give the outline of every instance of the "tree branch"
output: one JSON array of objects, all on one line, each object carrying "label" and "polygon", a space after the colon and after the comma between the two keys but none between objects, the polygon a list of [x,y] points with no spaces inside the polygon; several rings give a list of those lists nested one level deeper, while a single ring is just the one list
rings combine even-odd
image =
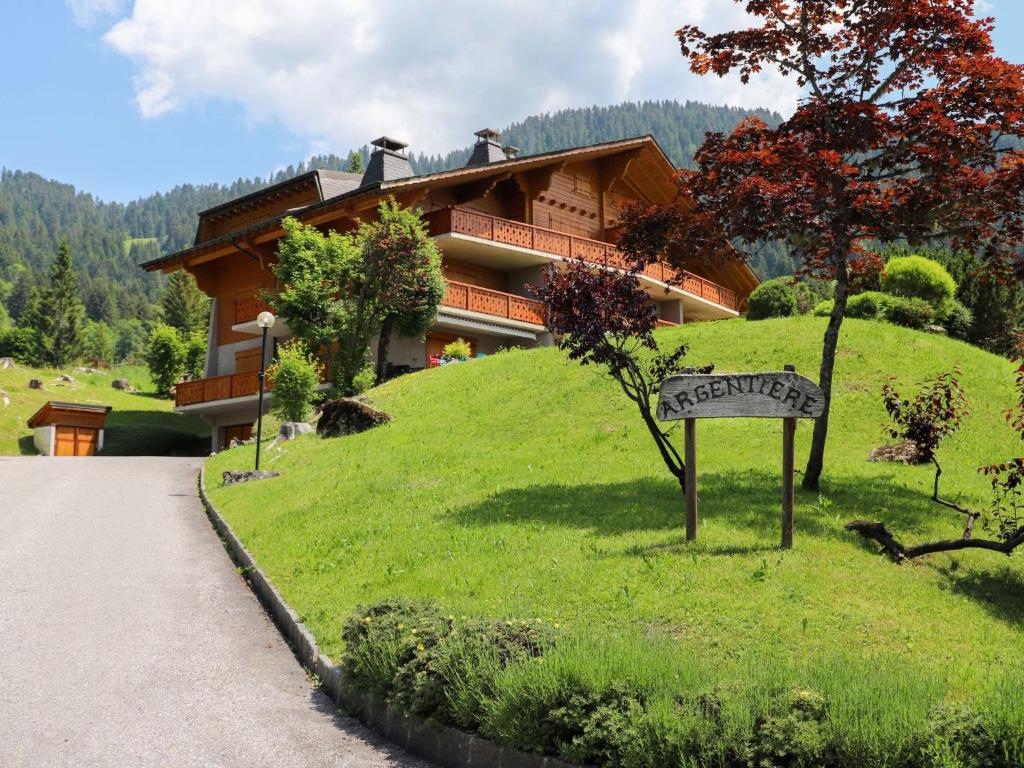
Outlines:
[{"label": "tree branch", "polygon": [[884,523],[875,521],[856,520],[846,524],[845,529],[856,532],[866,539],[873,540],[882,546],[884,552],[896,563],[930,554],[968,549],[982,549],[1008,555],[1024,543],[1024,526],[1019,528],[1003,541],[963,538],[952,540],[941,540],[917,545],[909,548],[900,543]]}]

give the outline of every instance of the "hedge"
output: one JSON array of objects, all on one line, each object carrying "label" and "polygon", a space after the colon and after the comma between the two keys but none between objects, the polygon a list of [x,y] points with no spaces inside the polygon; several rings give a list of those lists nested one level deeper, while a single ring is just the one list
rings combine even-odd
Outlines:
[{"label": "hedge", "polygon": [[496,742],[582,764],[620,768],[658,768],[664,766],[713,766],[717,768],[1008,768],[1024,761],[1024,716],[1010,691],[978,704],[921,701],[906,682],[875,668],[851,670],[841,658],[820,680],[836,674],[849,675],[833,684],[833,700],[818,690],[774,690],[767,677],[769,664],[751,664],[747,684],[761,689],[743,694],[737,681],[717,681],[711,686],[674,674],[678,691],[665,695],[664,654],[646,638],[617,656],[606,638],[603,651],[597,640],[568,636],[552,622],[490,620],[446,615],[437,605],[425,601],[387,600],[359,609],[343,626],[346,649],[341,663],[357,685],[416,715],[479,734]]}]

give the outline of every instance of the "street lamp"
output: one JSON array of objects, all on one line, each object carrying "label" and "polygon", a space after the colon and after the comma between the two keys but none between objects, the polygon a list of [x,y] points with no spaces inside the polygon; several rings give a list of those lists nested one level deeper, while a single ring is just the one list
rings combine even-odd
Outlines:
[{"label": "street lamp", "polygon": [[261,356],[258,376],[259,386],[255,468],[259,472],[260,460],[260,451],[262,427],[265,369],[265,356],[268,331],[273,327],[276,318],[270,311],[261,311],[256,319],[256,323],[262,330]]}]

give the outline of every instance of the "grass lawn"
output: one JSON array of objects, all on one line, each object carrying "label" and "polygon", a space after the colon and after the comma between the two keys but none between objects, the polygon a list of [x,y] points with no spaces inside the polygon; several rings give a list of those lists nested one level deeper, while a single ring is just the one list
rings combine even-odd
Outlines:
[{"label": "grass lawn", "polygon": [[[19,365],[14,369],[0,370],[0,390],[7,392],[11,402],[7,407],[0,406],[0,455],[36,454],[31,431],[26,422],[46,401],[53,400],[113,406],[106,422],[105,443],[102,455],[203,455],[209,449],[209,427],[197,417],[173,413],[173,400],[154,397],[148,370],[139,366],[124,366],[87,374],[70,367],[65,371],[32,368]],[[132,393],[114,389],[110,383],[117,378],[128,379],[137,391]],[[27,382],[35,377],[45,382],[43,390],[30,389]],[[58,380],[63,371],[77,380],[73,384]]]},{"label": "grass lawn", "polygon": [[[959,366],[973,414],[942,451],[944,495],[968,504],[985,505],[987,484],[975,468],[1022,452],[1001,413],[1013,403],[1011,363],[963,343],[883,324],[850,319],[844,324],[822,496],[797,492],[795,550],[779,550],[781,422],[774,420],[706,420],[698,423],[701,513],[699,542],[684,542],[682,497],[630,404],[597,370],[579,368],[554,349],[513,352],[406,376],[371,392],[375,405],[395,415],[393,424],[362,435],[329,441],[307,436],[266,455],[265,468],[282,471],[280,479],[218,488],[220,471],[250,466],[254,447],[244,446],[209,458],[207,468],[213,499],[330,656],[341,654],[341,625],[356,605],[389,596],[430,597],[455,614],[559,622],[593,676],[641,677],[667,693],[694,683],[759,688],[810,687],[847,702],[850,722],[900,733],[900,718],[945,698],[1014,697],[1024,681],[1024,565],[1020,559],[975,552],[935,556],[903,566],[891,565],[842,527],[851,518],[882,518],[907,542],[960,534],[960,516],[928,502],[931,469],[866,462],[867,452],[884,441],[880,386],[890,374],[909,392],[925,376]],[[658,332],[664,344],[686,339],[693,364],[714,363],[720,371],[780,370],[787,362],[815,380],[825,320],[796,318],[756,322],[739,320],[691,325]],[[812,429],[805,421],[797,432],[797,466],[802,469]],[[881,701],[898,701],[887,726],[876,712]]]}]

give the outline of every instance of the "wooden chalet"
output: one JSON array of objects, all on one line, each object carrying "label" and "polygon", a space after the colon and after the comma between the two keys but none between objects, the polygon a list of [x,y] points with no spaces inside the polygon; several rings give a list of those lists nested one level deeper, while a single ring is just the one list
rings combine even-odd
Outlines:
[{"label": "wooden chalet", "polygon": [[[552,344],[544,306],[532,297],[527,286],[541,281],[544,268],[578,257],[611,268],[626,264],[616,245],[618,212],[627,200],[667,203],[674,199],[673,166],[651,135],[517,158],[515,148],[500,146],[497,131],[480,130],[470,160],[464,168],[415,176],[405,153],[406,145],[386,137],[376,140],[364,175],[315,170],[200,213],[195,245],[185,250],[141,265],[149,271],[185,269],[194,275],[200,288],[213,298],[205,378],[177,385],[176,409],[201,414],[214,426],[214,449],[222,448],[226,435],[238,433],[254,421],[260,339],[255,318],[266,306],[258,296],[276,285],[271,271],[285,215],[325,230],[345,231],[375,217],[378,203],[391,195],[404,206],[421,209],[442,254],[447,290],[436,323],[426,338],[394,338],[390,346],[389,365],[394,373],[426,368],[448,342],[459,336],[470,342],[475,353],[489,353],[502,346]],[[649,266],[640,278],[663,323],[668,324],[739,316],[758,279],[741,259],[725,259],[680,273],[662,262]],[[289,328],[279,320],[272,332],[277,339],[289,336]]]}]

